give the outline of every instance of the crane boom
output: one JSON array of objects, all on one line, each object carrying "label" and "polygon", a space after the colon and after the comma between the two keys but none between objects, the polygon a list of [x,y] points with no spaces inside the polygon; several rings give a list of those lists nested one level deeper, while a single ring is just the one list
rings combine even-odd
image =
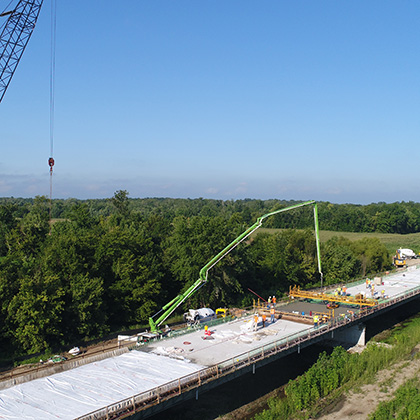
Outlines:
[{"label": "crane boom", "polygon": [[42,6],[43,0],[20,0],[14,10],[2,13],[0,17],[8,17],[0,36],[0,104],[3,98],[18,64],[32,34]]},{"label": "crane boom", "polygon": [[[158,328],[176,309],[180,305],[207,282],[208,271],[229,253],[238,245],[260,227],[264,219],[277,214],[283,212],[304,206],[314,204],[314,210],[315,228],[318,257],[318,268],[322,280],[321,263],[319,252],[319,232],[317,206],[315,201],[311,200],[306,202],[294,205],[268,213],[258,218],[257,221],[222,250],[205,265],[204,265],[200,271],[198,280],[183,293],[180,294],[167,304],[156,314],[152,317],[149,318],[149,324],[152,332],[158,331]],[[155,321],[152,319],[162,312],[164,313]]]}]

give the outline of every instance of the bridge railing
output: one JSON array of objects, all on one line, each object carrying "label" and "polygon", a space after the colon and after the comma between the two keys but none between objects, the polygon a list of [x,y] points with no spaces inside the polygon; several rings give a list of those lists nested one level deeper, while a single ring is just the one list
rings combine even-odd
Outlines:
[{"label": "bridge railing", "polygon": [[328,324],[323,324],[316,328],[310,327],[302,331],[292,334],[226,360],[214,366],[204,369],[169,382],[150,390],[135,395],[131,397],[109,405],[103,408],[77,418],[74,420],[97,420],[101,419],[111,420],[125,417],[138,411],[151,407],[178,395],[197,388],[211,381],[230,374],[245,367],[284,351],[306,341],[308,341],[348,324],[400,302],[420,294],[420,285],[407,292],[402,292],[391,298],[381,301],[377,306],[361,309],[348,316],[334,318]]}]

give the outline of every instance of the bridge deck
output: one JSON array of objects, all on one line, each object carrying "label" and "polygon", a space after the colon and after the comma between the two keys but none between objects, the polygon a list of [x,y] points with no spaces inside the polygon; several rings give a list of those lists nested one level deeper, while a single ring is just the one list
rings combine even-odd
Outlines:
[{"label": "bridge deck", "polygon": [[268,322],[265,328],[262,327],[262,321],[260,316],[257,331],[254,331],[252,327],[253,321],[253,316],[238,319],[226,324],[221,324],[209,329],[213,334],[208,338],[204,339],[204,331],[200,330],[187,335],[152,343],[143,349],[146,351],[150,351],[154,353],[172,357],[178,357],[185,358],[200,365],[211,366],[232,358],[236,355],[244,353],[262,346],[280,338],[311,329],[311,326],[290,321],[281,320],[277,320],[273,323]]},{"label": "bridge deck", "polygon": [[[179,394],[195,380],[198,387],[209,376],[218,377],[227,365],[226,359],[245,363],[243,354],[257,354],[260,347],[274,351],[274,346],[282,346],[281,341],[291,340],[295,343],[308,332],[314,336],[322,334],[322,330],[314,331],[310,326],[283,320],[279,320],[255,332],[246,328],[248,319],[241,319],[212,328],[212,339],[203,340],[203,331],[198,331],[184,336],[153,343],[129,354],[116,357],[22,384],[0,391],[0,417],[7,419],[25,418],[30,419],[73,419],[78,416],[82,417],[96,410],[100,411],[95,418],[115,418],[109,412],[123,409],[131,404],[136,407],[137,402],[155,398],[154,404],[158,404],[162,390],[173,390],[179,386]],[[420,287],[420,270],[414,269],[384,277],[384,285],[375,287],[378,293],[384,288],[386,297],[391,298]],[[366,292],[365,283],[348,288],[348,293]],[[202,367],[216,365],[206,369]]]}]

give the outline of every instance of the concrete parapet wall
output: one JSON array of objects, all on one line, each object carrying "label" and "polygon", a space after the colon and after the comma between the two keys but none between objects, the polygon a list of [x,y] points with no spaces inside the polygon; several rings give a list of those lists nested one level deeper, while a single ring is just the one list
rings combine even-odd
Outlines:
[{"label": "concrete parapet wall", "polygon": [[38,369],[34,368],[34,371],[8,379],[6,379],[0,382],[0,390],[9,388],[16,385],[51,375],[78,367],[90,363],[99,361],[108,358],[118,356],[129,351],[128,347],[117,349],[86,357],[73,359],[57,364],[53,364],[47,367],[43,366],[42,369]]}]

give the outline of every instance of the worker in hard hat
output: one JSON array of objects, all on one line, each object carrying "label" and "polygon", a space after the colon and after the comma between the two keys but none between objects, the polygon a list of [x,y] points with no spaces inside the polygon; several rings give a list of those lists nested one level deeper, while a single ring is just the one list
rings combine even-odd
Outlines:
[{"label": "worker in hard hat", "polygon": [[276,298],[277,297],[273,296],[272,301],[274,308],[276,305]]}]

